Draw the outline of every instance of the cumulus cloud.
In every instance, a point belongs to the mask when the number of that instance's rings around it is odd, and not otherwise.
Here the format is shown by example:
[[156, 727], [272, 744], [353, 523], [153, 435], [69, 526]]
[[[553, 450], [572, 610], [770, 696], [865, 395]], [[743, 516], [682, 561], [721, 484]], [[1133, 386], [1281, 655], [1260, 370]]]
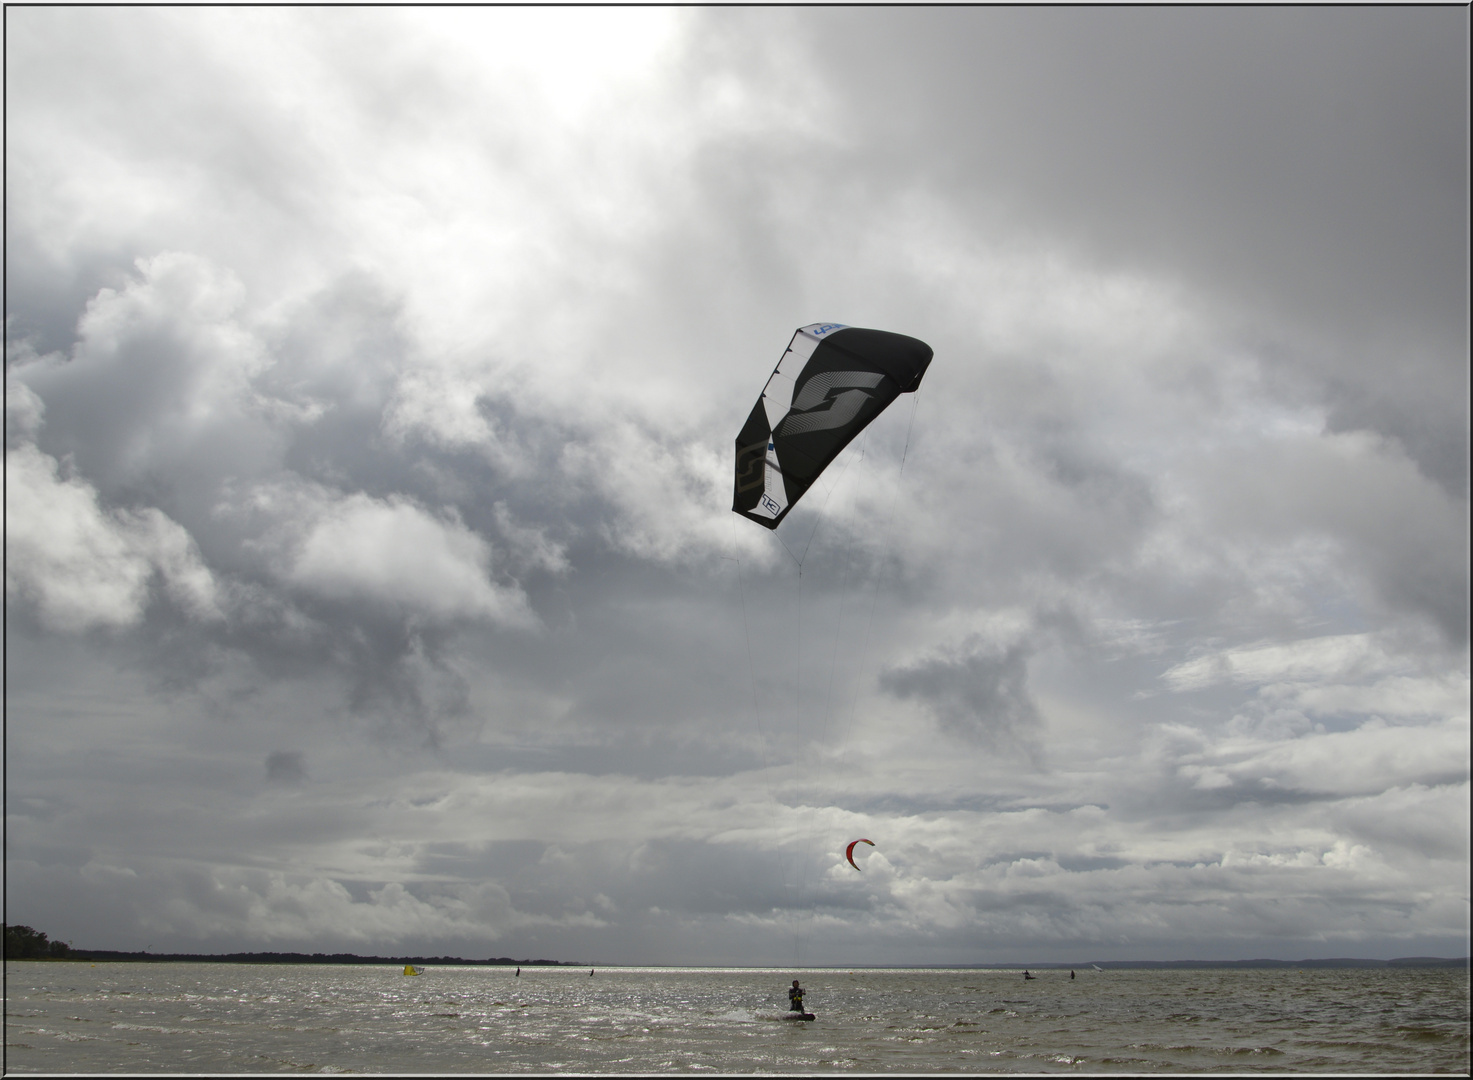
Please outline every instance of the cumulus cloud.
[[[21, 381], [10, 379], [8, 367], [5, 391], [5, 415], [6, 445], [20, 448], [33, 441], [43, 422], [45, 406], [41, 399]], [[27, 348], [27, 343], [18, 343], [15, 352], [17, 365], [22, 362], [22, 358], [35, 360], [34, 350]], [[11, 356], [11, 350], [7, 347], [7, 357]]]
[[[1311, 732], [1351, 726], [1366, 732], [1391, 724], [1424, 729], [1429, 746], [1436, 742], [1423, 725], [1467, 720], [1469, 683], [1465, 673], [1441, 670], [1407, 648], [1407, 642], [1369, 633], [1309, 638], [1284, 644], [1257, 644], [1210, 652], [1169, 668], [1160, 678], [1176, 693], [1199, 693], [1227, 685], [1249, 691], [1226, 729], [1235, 736], [1294, 739]], [[1389, 763], [1383, 755], [1375, 755], [1383, 769]], [[1259, 762], [1244, 769], [1245, 774], [1266, 763]]]
[[[480, 621], [526, 629], [537, 624], [515, 579], [493, 576], [493, 545], [449, 504], [432, 468], [428, 480], [378, 498], [353, 488], [378, 432], [391, 388], [382, 360], [394, 334], [376, 336], [390, 307], [368, 282], [350, 276], [328, 290], [270, 312], [253, 307], [238, 276], [198, 255], [170, 252], [138, 259], [121, 287], [99, 290], [77, 323], [77, 341], [67, 354], [38, 355], [27, 339], [11, 342], [11, 504], [20, 527], [12, 530], [10, 591], [34, 598], [51, 627], [77, 630], [95, 623], [138, 625], [145, 621], [149, 580], [191, 616], [216, 618], [209, 640], [268, 664], [307, 639], [348, 667], [355, 708], [377, 700], [454, 704], [461, 692], [442, 685], [449, 670], [435, 638], [426, 639], [415, 627]], [[325, 602], [361, 625], [337, 629], [302, 608]], [[535, 566], [554, 561], [555, 547], [532, 559]], [[535, 550], [525, 527], [516, 540], [522, 549]], [[511, 519], [480, 514], [487, 529]], [[165, 660], [177, 679], [187, 667]], [[57, 453], [71, 470], [57, 475]]]
[[120, 628], [139, 623], [153, 597], [150, 586], [157, 581], [158, 593], [195, 619], [209, 620], [221, 618], [217, 584], [186, 530], [154, 507], [102, 509], [95, 489], [82, 478], [65, 475], [56, 460], [28, 445], [6, 451], [6, 596], [33, 605], [42, 622], [55, 630], [76, 632], [95, 627]]
[[455, 519], [439, 520], [417, 507], [399, 499], [379, 501], [357, 493], [324, 508], [290, 555], [286, 576], [296, 586], [333, 599], [361, 599], [388, 604], [430, 619], [479, 618], [522, 623], [529, 617], [520, 592], [498, 589], [488, 578], [490, 546]]
[[393, 881], [375, 888], [351, 889], [339, 881], [233, 868], [202, 869], [158, 867], [170, 885], [160, 905], [151, 911], [127, 901], [147, 895], [134, 874], [126, 882], [113, 873], [120, 900], [134, 911], [137, 933], [191, 942], [215, 942], [225, 938], [241, 942], [243, 948], [278, 948], [288, 950], [320, 945], [312, 951], [374, 951], [381, 949], [427, 951], [427, 943], [446, 941], [495, 942], [521, 926], [599, 925], [598, 917], [586, 914], [568, 919], [515, 911], [505, 889], [493, 883], [445, 889], [415, 890]]
[[1161, 678], [1174, 690], [1198, 689], [1223, 681], [1256, 684], [1282, 681], [1342, 679], [1360, 674], [1379, 674], [1406, 662], [1406, 658], [1391, 656], [1371, 634], [1354, 634], [1308, 639], [1281, 645], [1273, 644], [1232, 648], [1176, 665], [1162, 674]]
[[170, 486], [201, 470], [237, 469], [273, 451], [271, 433], [255, 421], [256, 396], [251, 383], [270, 363], [259, 339], [236, 319], [245, 293], [236, 275], [191, 253], [165, 252], [139, 258], [125, 286], [98, 290], [77, 322], [77, 341], [67, 357], [50, 356], [15, 372], [49, 407], [45, 444], [58, 452], [74, 455], [80, 469], [109, 490], [137, 489], [166, 477]]
[[1173, 754], [1176, 772], [1195, 789], [1236, 789], [1241, 797], [1274, 799], [1298, 793], [1350, 796], [1373, 794], [1393, 787], [1455, 785], [1465, 777], [1469, 722], [1465, 715], [1416, 729], [1417, 738], [1408, 738], [1408, 730], [1372, 721], [1352, 731], [1307, 733], [1292, 740], [1260, 740], [1231, 738], [1213, 743], [1196, 752]]

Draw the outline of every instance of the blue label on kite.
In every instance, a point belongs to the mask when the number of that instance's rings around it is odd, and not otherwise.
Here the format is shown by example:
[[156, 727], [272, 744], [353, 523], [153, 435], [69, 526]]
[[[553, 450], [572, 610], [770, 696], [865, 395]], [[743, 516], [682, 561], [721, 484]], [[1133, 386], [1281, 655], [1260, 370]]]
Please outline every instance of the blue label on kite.
[[821, 324], [815, 328], [812, 332], [814, 336], [820, 336], [826, 333], [839, 329], [844, 328], [846, 324]]

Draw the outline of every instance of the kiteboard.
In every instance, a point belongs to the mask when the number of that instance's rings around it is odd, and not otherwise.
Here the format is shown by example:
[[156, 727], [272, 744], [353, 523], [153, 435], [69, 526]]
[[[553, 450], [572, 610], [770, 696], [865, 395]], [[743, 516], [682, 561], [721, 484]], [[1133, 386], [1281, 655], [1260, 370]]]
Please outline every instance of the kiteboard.
[[811, 1013], [805, 1012], [800, 1013], [796, 1012], [789, 1012], [782, 1018], [792, 1021], [811, 1021], [816, 1020], [816, 1015]]

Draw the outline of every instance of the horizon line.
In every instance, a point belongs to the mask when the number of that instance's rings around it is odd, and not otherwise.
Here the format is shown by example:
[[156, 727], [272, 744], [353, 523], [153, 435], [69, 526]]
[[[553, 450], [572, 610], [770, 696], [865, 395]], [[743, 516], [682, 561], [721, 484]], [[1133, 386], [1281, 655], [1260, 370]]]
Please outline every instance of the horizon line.
[[705, 968], [742, 970], [993, 970], [1111, 968], [1267, 966], [1271, 967], [1390, 966], [1470, 966], [1470, 955], [1446, 956], [1421, 955], [1386, 958], [1345, 956], [1284, 959], [1263, 956], [1228, 959], [1183, 958], [1167, 959], [995, 961], [971, 963], [851, 963], [761, 964], [681, 962], [602, 962], [492, 957], [481, 959], [447, 955], [407, 954], [392, 955], [290, 950], [235, 950], [227, 952], [167, 952], [70, 947], [63, 957], [6, 957], [7, 961], [27, 959], [61, 960], [118, 959], [239, 962], [259, 958], [258, 962], [361, 963], [436, 963], [442, 966], [535, 966], [629, 968]]

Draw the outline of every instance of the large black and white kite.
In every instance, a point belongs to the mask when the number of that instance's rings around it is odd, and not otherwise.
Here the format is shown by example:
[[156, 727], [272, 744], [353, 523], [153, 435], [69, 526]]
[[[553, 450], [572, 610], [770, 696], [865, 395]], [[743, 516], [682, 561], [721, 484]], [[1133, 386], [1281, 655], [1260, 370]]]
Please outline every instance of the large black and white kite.
[[906, 335], [819, 322], [797, 330], [737, 438], [733, 510], [773, 530], [847, 444], [902, 393], [916, 391], [933, 356], [930, 346]]

